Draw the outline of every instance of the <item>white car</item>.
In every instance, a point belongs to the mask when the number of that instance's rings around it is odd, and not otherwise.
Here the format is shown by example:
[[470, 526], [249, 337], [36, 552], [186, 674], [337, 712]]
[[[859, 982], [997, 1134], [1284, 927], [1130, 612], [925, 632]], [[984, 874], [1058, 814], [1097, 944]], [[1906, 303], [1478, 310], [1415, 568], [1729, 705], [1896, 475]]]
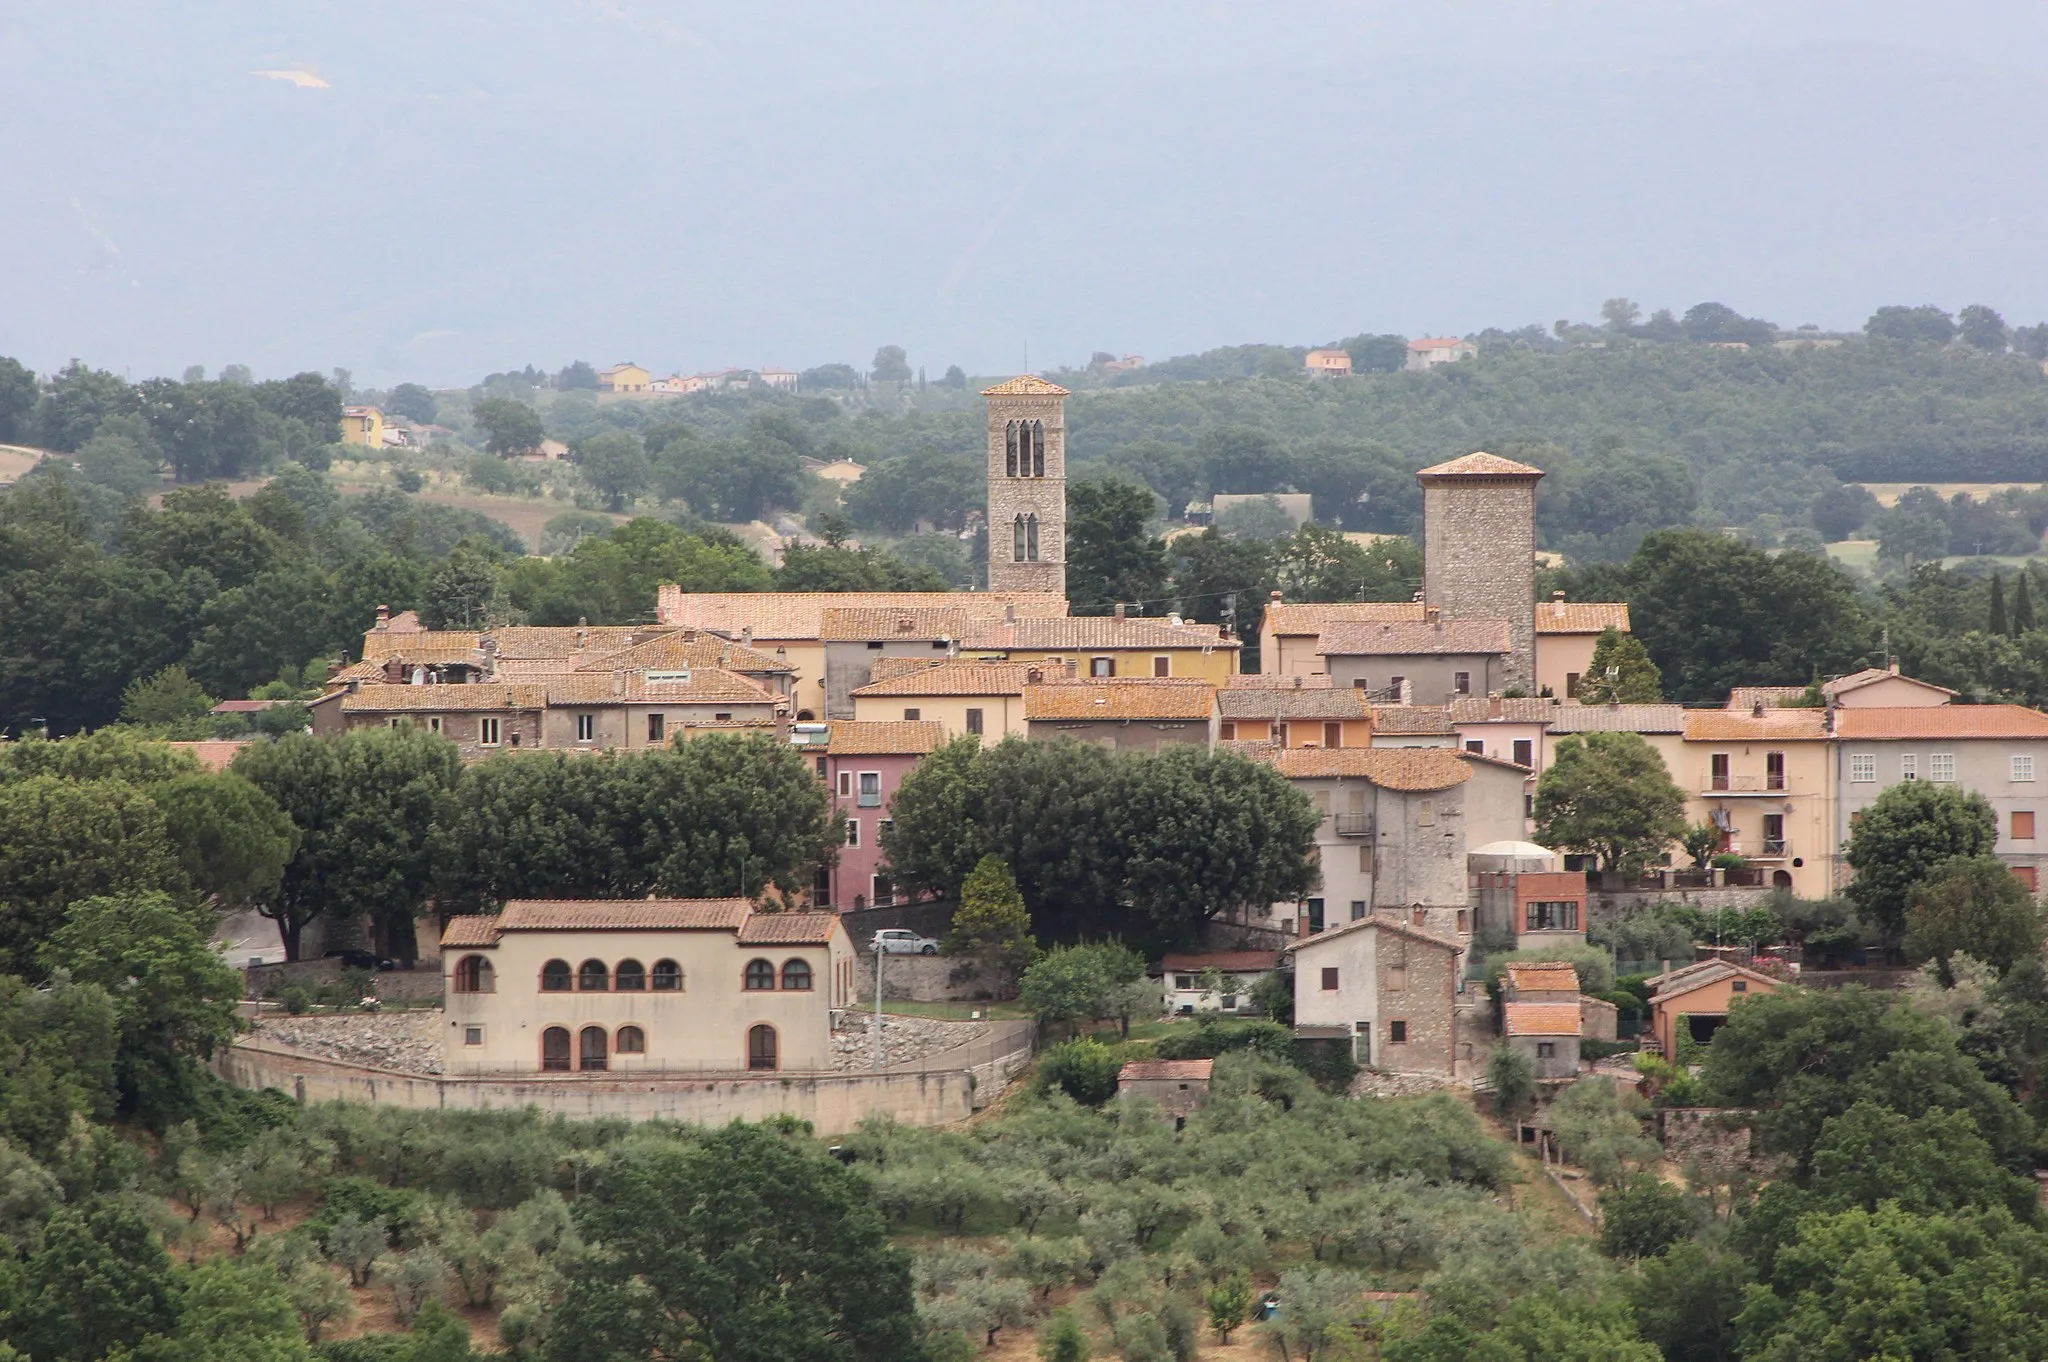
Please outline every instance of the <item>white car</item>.
[[938, 950], [938, 942], [932, 938], [921, 936], [907, 929], [883, 929], [876, 932], [874, 939], [875, 943], [883, 954], [906, 954], [935, 955]]

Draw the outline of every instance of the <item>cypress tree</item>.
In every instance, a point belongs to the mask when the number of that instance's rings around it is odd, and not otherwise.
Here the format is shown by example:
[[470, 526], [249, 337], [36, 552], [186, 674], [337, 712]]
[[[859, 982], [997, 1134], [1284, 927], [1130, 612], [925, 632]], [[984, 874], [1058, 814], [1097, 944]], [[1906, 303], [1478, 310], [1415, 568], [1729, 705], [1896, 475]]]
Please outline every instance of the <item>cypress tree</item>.
[[2023, 566], [2018, 575], [2010, 621], [2012, 633], [2016, 637], [2032, 630], [2037, 626], [2030, 596], [2030, 572]]
[[2002, 575], [1994, 573], [1990, 586], [1989, 609], [1989, 632], [1995, 635], [2006, 635], [2011, 632], [2009, 628], [2002, 579]]

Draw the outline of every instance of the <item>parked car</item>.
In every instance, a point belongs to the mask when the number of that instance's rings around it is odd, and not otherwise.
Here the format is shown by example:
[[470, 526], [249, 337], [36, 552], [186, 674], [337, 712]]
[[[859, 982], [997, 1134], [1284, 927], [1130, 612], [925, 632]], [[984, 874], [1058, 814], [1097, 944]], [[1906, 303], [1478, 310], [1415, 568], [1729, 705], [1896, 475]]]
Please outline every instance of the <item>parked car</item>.
[[875, 941], [883, 954], [907, 954], [936, 955], [939, 943], [934, 939], [922, 936], [907, 929], [881, 929], [875, 935]]

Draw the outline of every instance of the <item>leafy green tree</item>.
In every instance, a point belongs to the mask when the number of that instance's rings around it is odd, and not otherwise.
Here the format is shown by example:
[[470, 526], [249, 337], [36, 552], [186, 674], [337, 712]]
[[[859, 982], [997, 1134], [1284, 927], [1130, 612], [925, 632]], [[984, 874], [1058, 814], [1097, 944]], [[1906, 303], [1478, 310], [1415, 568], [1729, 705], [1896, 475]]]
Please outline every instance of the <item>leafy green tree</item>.
[[982, 459], [975, 453], [932, 448], [915, 450], [873, 464], [845, 493], [845, 510], [854, 524], [865, 529], [896, 533], [908, 532], [923, 522], [948, 531], [962, 528], [967, 512], [985, 507], [986, 483]]
[[1737, 1253], [1685, 1240], [1660, 1255], [1644, 1259], [1637, 1272], [1623, 1283], [1642, 1336], [1657, 1347], [1667, 1362], [1730, 1362], [1739, 1355], [1735, 1321], [1744, 1304], [1744, 1288], [1750, 1277], [1745, 1260]]
[[1719, 302], [1703, 302], [1688, 309], [1681, 320], [1686, 339], [1696, 343], [1742, 343], [1757, 347], [1769, 345], [1775, 337], [1776, 328], [1770, 323], [1759, 319], [1744, 317]]
[[119, 1096], [115, 1063], [118, 1035], [114, 1006], [104, 989], [66, 979], [52, 980], [46, 988], [34, 988], [14, 974], [0, 975], [0, 1040], [6, 1045], [0, 1065], [0, 1130], [38, 1157], [54, 1160], [76, 1135], [79, 1118], [102, 1121], [112, 1118]]
[[486, 397], [473, 404], [471, 416], [486, 434], [486, 451], [494, 455], [506, 457], [537, 452], [545, 436], [545, 430], [537, 413], [527, 404], [508, 397]]
[[1164, 544], [1149, 528], [1157, 513], [1155, 498], [1144, 487], [1112, 477], [1069, 484], [1066, 557], [1068, 593], [1075, 614], [1108, 614], [1116, 603], [1137, 604], [1161, 600], [1166, 596], [1167, 565]]
[[987, 788], [980, 738], [968, 734], [937, 747], [907, 774], [891, 802], [892, 819], [884, 825], [880, 844], [893, 874], [904, 886], [938, 897], [954, 898], [986, 855], [981, 815]]
[[1069, 1310], [1061, 1310], [1052, 1316], [1046, 1328], [1041, 1331], [1038, 1351], [1041, 1362], [1090, 1362], [1092, 1351], [1086, 1335], [1075, 1315]]
[[1683, 792], [1672, 782], [1660, 756], [1641, 735], [1629, 733], [1594, 733], [1564, 738], [1557, 746], [1551, 764], [1538, 781], [1535, 809], [1538, 836], [1549, 846], [1599, 856], [1604, 870], [1625, 871], [1659, 861], [1669, 843], [1684, 835]]
[[1991, 964], [2001, 974], [2020, 958], [2040, 956], [2043, 944], [2042, 914], [2038, 903], [2002, 861], [1990, 854], [1939, 862], [1908, 891], [1903, 943], [1908, 959], [1934, 961], [1947, 982], [1947, 963], [1953, 953], [1966, 952]]
[[1879, 508], [1875, 497], [1864, 486], [1848, 483], [1836, 483], [1815, 497], [1809, 512], [1815, 527], [1827, 542], [1836, 542], [1850, 538], [1866, 525]]
[[67, 780], [45, 774], [0, 784], [0, 898], [11, 910], [0, 917], [0, 956], [12, 973], [32, 974], [35, 950], [59, 928], [67, 905], [99, 895], [120, 895], [186, 887], [182, 870], [166, 834], [164, 816], [146, 792], [119, 780]]
[[395, 385], [386, 397], [385, 408], [391, 414], [419, 424], [432, 424], [437, 420], [438, 404], [432, 392], [421, 384], [407, 382]]
[[1846, 892], [1863, 921], [1889, 941], [1900, 941], [1907, 928], [1910, 891], [1938, 865], [1953, 858], [1989, 856], [1997, 840], [1997, 815], [1982, 795], [1953, 786], [1917, 781], [1899, 783], [1886, 790], [1867, 808], [1852, 830], [1844, 857], [1856, 873]]
[[981, 960], [1007, 978], [1024, 969], [1036, 952], [1036, 943], [1030, 932], [1030, 917], [1013, 875], [999, 856], [984, 856], [963, 883], [949, 934], [941, 944], [943, 953], [969, 955]]
[[208, 574], [220, 590], [247, 585], [259, 576], [286, 566], [285, 542], [256, 522], [246, 506], [234, 500], [223, 486], [210, 484], [199, 487], [178, 489], [166, 495], [160, 510], [134, 509], [122, 522], [119, 535], [126, 557], [174, 576], [194, 567]]
[[648, 488], [652, 478], [652, 468], [641, 438], [628, 431], [612, 430], [578, 443], [572, 453], [586, 480], [605, 498], [613, 511], [623, 511], [627, 502]]
[[1231, 1334], [1248, 1319], [1255, 1301], [1255, 1294], [1249, 1280], [1239, 1274], [1207, 1288], [1204, 1298], [1208, 1326], [1216, 1333], [1220, 1345], [1229, 1346]]
[[1893, 305], [1879, 307], [1865, 324], [1865, 333], [1873, 339], [1912, 343], [1949, 344], [1956, 336], [1955, 322], [1948, 313], [1933, 305], [1914, 307]]
[[[284, 380], [269, 380], [255, 385], [251, 391], [255, 402], [278, 418], [299, 421], [315, 443], [325, 445], [339, 440], [345, 397], [343, 391], [326, 376], [308, 370]], [[221, 386], [232, 388], [243, 386], [229, 378], [225, 369]]]
[[21, 443], [28, 439], [33, 415], [38, 397], [38, 387], [35, 374], [15, 358], [0, 356], [0, 443]]
[[77, 452], [79, 471], [88, 481], [129, 497], [139, 496], [156, 485], [163, 461], [161, 455], [154, 447], [128, 435], [117, 434], [106, 428], [114, 422], [105, 422], [102, 429]]
[[800, 1357], [826, 1362], [886, 1362], [915, 1356], [915, 1315], [907, 1259], [888, 1240], [864, 1182], [816, 1149], [763, 1127], [735, 1125], [687, 1143], [640, 1143], [608, 1162], [591, 1190], [575, 1204], [577, 1228], [593, 1250], [573, 1272], [550, 1336], [551, 1356], [583, 1362], [704, 1355], [726, 1362], [775, 1362]]
[[454, 745], [418, 729], [364, 729], [328, 738], [297, 734], [244, 748], [231, 769], [268, 795], [297, 826], [301, 840], [277, 890], [256, 904], [259, 912], [277, 922], [288, 959], [298, 959], [304, 926], [324, 915], [345, 918], [364, 914], [386, 934], [395, 954], [411, 959], [415, 949], [411, 924], [435, 881], [433, 829], [461, 769]]
[[491, 604], [498, 591], [500, 556], [494, 547], [476, 540], [458, 544], [428, 581], [420, 605], [421, 622], [429, 629], [482, 629], [488, 624]]
[[204, 718], [216, 703], [181, 667], [171, 666], [146, 678], [139, 677], [124, 688], [121, 718], [127, 723], [150, 727], [169, 727]]
[[1958, 337], [1964, 345], [1991, 353], [2003, 353], [2008, 349], [2011, 338], [2011, 330], [1997, 311], [1983, 304], [1971, 304], [1962, 308], [1958, 315]]
[[909, 564], [876, 548], [817, 547], [798, 544], [786, 549], [782, 566], [775, 575], [775, 589], [786, 592], [941, 591], [950, 589], [944, 578], [926, 566]]
[[1325, 526], [1309, 524], [1275, 545], [1274, 569], [1277, 582], [1289, 601], [1408, 600], [1421, 581], [1421, 553], [1412, 539], [1382, 539], [1369, 550]]
[[870, 377], [877, 382], [907, 383], [912, 376], [903, 347], [898, 345], [885, 345], [877, 348], [871, 366]]
[[1536, 1090], [1533, 1066], [1525, 1055], [1503, 1043], [1495, 1046], [1487, 1059], [1486, 1078], [1492, 1092], [1496, 1110], [1505, 1113], [1517, 1113], [1527, 1108], [1534, 1098]]
[[187, 384], [167, 379], [150, 379], [138, 385], [139, 412], [179, 482], [188, 482], [210, 477], [237, 478], [255, 470], [265, 460], [264, 410], [250, 391], [237, 384], [199, 382]]
[[51, 376], [38, 403], [32, 421], [32, 444], [69, 453], [85, 445], [106, 418], [139, 410], [137, 391], [117, 374], [89, 368], [74, 358], [64, 369]]
[[1110, 1014], [1118, 988], [1144, 980], [1144, 957], [1116, 942], [1068, 946], [1056, 946], [1042, 953], [1025, 971], [1020, 984], [1020, 1001], [1043, 1026], [1099, 1019]]
[[1295, 526], [1293, 519], [1275, 497], [1271, 494], [1257, 499], [1231, 505], [1215, 517], [1214, 526], [1225, 537], [1236, 540], [1271, 541], [1281, 540], [1293, 533]]
[[148, 791], [163, 815], [166, 833], [191, 884], [202, 893], [211, 894], [223, 910], [235, 911], [273, 896], [299, 843], [299, 831], [274, 800], [242, 777], [226, 772], [182, 776], [153, 785]]
[[5, 1320], [7, 1338], [38, 1362], [97, 1362], [120, 1349], [132, 1348], [153, 1335], [169, 1334], [176, 1323], [171, 1264], [156, 1236], [134, 1208], [111, 1199], [96, 1199], [56, 1210], [45, 1231], [42, 1246], [21, 1265], [18, 1295]]
[[2030, 596], [2031, 573], [2023, 571], [2018, 574], [2013, 603], [2011, 622], [2012, 632], [2017, 638], [2035, 629], [2035, 616]]
[[1640, 640], [1610, 627], [1598, 636], [1591, 662], [1578, 690], [1581, 703], [1596, 705], [1610, 703], [1657, 703], [1662, 701], [1661, 674]]
[[138, 1362], [303, 1362], [311, 1357], [286, 1284], [268, 1267], [246, 1259], [219, 1258], [173, 1275], [177, 1324], [174, 1334], [146, 1341], [136, 1352]]
[[1639, 1174], [1602, 1191], [1600, 1195], [1600, 1240], [1602, 1251], [1616, 1258], [1642, 1259], [1661, 1254], [1690, 1235], [1695, 1225], [1695, 1213], [1685, 1193], [1651, 1173]]
[[1039, 1079], [1044, 1086], [1059, 1089], [1084, 1106], [1099, 1106], [1116, 1094], [1122, 1058], [1112, 1047], [1088, 1038], [1073, 1038], [1049, 1047], [1039, 1059]]

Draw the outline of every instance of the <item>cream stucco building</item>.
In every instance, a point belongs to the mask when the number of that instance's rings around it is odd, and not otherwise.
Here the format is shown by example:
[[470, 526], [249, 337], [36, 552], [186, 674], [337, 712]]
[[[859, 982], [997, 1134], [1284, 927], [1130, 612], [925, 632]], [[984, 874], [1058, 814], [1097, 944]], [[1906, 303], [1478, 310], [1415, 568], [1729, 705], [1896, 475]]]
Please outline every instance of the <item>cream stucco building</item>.
[[441, 939], [445, 992], [444, 1072], [451, 1073], [818, 1072], [832, 1069], [830, 1036], [833, 1011], [854, 1002], [854, 958], [849, 938], [836, 913], [760, 912], [748, 900], [738, 899], [587, 901], [513, 900], [498, 914], [452, 918]]

